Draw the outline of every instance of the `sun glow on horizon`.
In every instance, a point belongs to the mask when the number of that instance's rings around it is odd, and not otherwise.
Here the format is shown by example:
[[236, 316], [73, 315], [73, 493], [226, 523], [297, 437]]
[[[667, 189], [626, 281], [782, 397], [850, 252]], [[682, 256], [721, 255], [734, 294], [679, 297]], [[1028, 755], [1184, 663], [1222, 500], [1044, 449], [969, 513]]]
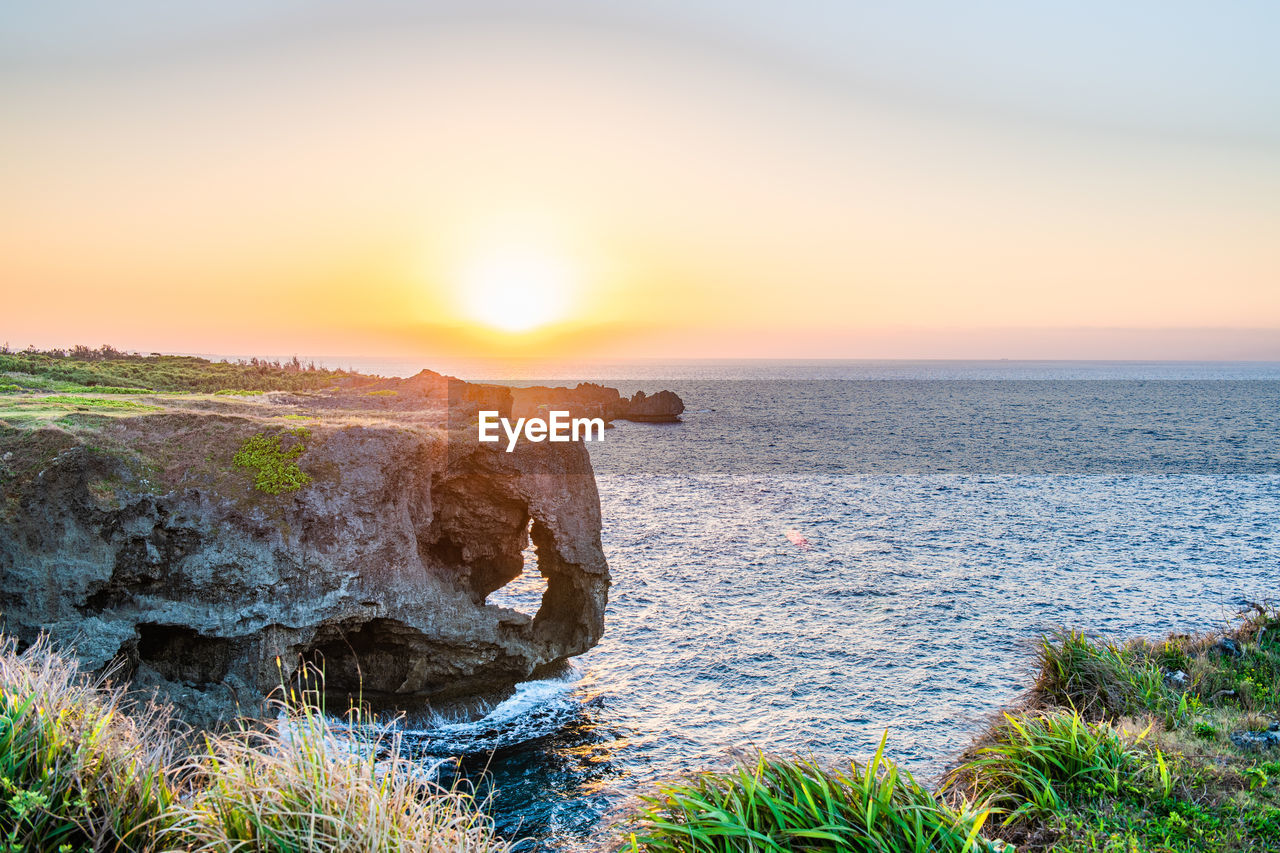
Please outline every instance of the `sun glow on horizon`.
[[467, 318], [488, 327], [507, 332], [527, 332], [566, 318], [578, 286], [577, 272], [566, 259], [544, 248], [527, 245], [512, 244], [479, 252], [462, 267], [457, 282], [460, 305]]

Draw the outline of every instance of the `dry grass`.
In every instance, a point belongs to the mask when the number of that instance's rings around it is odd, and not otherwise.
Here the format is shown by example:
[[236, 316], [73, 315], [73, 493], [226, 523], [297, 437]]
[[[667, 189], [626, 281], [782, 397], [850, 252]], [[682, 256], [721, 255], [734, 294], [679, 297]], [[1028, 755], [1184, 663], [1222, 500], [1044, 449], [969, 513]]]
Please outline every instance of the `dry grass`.
[[19, 654], [12, 638], [0, 638], [0, 790], [0, 840], [8, 850], [149, 850], [153, 827], [173, 801], [166, 770], [171, 755], [168, 714], [159, 706], [128, 704], [122, 689], [81, 673], [74, 661], [56, 653], [42, 640]]
[[380, 729], [358, 741], [336, 733], [325, 716], [296, 704], [276, 722], [205, 738], [196, 754], [174, 761], [177, 750], [166, 708], [128, 703], [123, 689], [80, 672], [73, 660], [57, 653], [43, 640], [20, 653], [13, 639], [0, 640], [0, 851], [26, 851], [209, 851], [255, 853], [302, 853], [306, 851], [417, 853], [506, 853], [513, 844], [497, 837], [481, 803], [464, 790], [440, 788], [399, 752], [399, 744]]
[[261, 729], [239, 731], [206, 740], [206, 749], [180, 770], [195, 791], [170, 808], [165, 836], [187, 851], [330, 851], [350, 853], [369, 851], [455, 851], [461, 853], [510, 850], [511, 844], [498, 838], [480, 805], [465, 790], [445, 790], [422, 776], [419, 767], [401, 755], [395, 741], [382, 737], [355, 744], [346, 736], [337, 736], [324, 716], [305, 710]]

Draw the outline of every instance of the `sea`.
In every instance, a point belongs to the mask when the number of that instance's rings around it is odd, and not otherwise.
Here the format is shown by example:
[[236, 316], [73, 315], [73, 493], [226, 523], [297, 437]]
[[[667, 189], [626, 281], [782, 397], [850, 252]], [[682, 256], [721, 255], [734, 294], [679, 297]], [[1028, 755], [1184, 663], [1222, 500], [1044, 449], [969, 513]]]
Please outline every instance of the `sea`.
[[[532, 850], [598, 849], [616, 842], [626, 815], [657, 782], [699, 770], [723, 768], [757, 750], [838, 764], [868, 758], [886, 736], [886, 753], [926, 784], [1033, 681], [1039, 639], [1063, 626], [1117, 638], [1209, 631], [1228, 624], [1253, 602], [1280, 601], [1280, 363], [849, 361], [752, 361], [422, 364], [366, 359], [316, 361], [386, 375], [410, 375], [425, 365], [469, 379], [529, 384], [600, 382], [629, 392], [668, 389], [680, 394], [687, 409], [678, 425], [619, 423], [589, 448], [601, 498], [604, 548], [613, 578], [603, 640], [553, 678], [527, 682], [467, 715], [401, 721], [405, 748], [443, 781], [463, 781], [487, 796], [500, 832]], [[525, 574], [489, 601], [535, 613], [544, 586], [529, 551]]]

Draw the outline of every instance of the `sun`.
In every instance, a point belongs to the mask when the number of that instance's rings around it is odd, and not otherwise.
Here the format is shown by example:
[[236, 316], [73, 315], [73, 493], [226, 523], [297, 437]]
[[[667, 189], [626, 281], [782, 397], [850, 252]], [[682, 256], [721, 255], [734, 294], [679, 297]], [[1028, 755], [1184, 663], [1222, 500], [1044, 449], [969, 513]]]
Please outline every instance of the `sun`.
[[527, 332], [561, 319], [567, 314], [576, 284], [576, 272], [568, 261], [545, 248], [525, 245], [508, 245], [481, 251], [462, 267], [458, 283], [461, 308], [470, 319], [483, 325], [507, 332]]

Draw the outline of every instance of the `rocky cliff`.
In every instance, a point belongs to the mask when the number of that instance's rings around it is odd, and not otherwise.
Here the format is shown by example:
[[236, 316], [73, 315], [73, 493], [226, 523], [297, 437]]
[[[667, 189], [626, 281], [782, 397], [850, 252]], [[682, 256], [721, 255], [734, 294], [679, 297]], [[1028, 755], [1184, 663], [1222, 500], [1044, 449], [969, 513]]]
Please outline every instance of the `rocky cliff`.
[[[0, 606], [5, 630], [30, 643], [42, 630], [73, 646], [86, 665], [97, 670], [119, 660], [139, 686], [159, 688], [200, 722], [254, 707], [307, 661], [324, 664], [330, 693], [404, 705], [501, 688], [593, 646], [601, 635], [610, 574], [601, 549], [599, 501], [589, 458], [581, 444], [522, 444], [511, 454], [476, 442], [464, 408], [449, 430], [449, 400], [488, 405], [505, 391], [453, 383], [443, 397], [437, 380], [411, 402], [411, 384], [326, 395], [268, 394], [257, 397], [168, 394], [119, 399], [139, 408], [55, 405], [68, 411], [0, 418]], [[530, 541], [547, 588], [536, 614], [487, 605], [485, 597], [521, 574]]]

